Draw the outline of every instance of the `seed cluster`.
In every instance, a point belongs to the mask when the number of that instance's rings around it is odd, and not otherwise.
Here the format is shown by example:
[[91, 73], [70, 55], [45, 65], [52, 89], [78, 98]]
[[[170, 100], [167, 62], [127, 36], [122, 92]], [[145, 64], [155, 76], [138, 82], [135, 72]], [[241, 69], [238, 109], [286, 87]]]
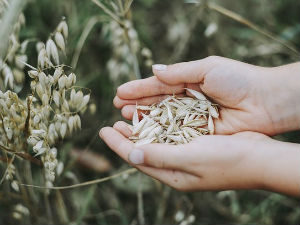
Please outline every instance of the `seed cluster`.
[[[214, 134], [214, 123], [213, 119], [219, 119], [218, 107], [207, 99], [202, 93], [191, 89], [185, 89], [194, 97], [182, 97], [170, 96], [159, 103], [154, 104], [150, 106], [136, 106], [132, 121], [133, 125], [132, 132], [133, 137], [129, 137], [137, 146], [152, 143], [185, 144], [202, 135]], [[146, 111], [146, 114], [142, 113], [142, 118], [140, 121], [138, 115], [138, 110]]]
[[[8, 90], [4, 92], [0, 91], [0, 147], [20, 155], [20, 153], [27, 153], [28, 145], [32, 147], [32, 153], [34, 157], [40, 156], [44, 167], [44, 173], [46, 182], [46, 186], [51, 187], [56, 175], [60, 175], [64, 166], [57, 158], [58, 151], [55, 145], [60, 140], [71, 134], [76, 130], [81, 128], [81, 121], [79, 113], [86, 110], [90, 97], [90, 93], [84, 94], [82, 89], [74, 86], [76, 82], [76, 75], [72, 72], [67, 74], [68, 67], [60, 64], [60, 55], [65, 55], [65, 45], [68, 34], [68, 27], [65, 21], [61, 21], [54, 32], [54, 40], [50, 37], [45, 44], [42, 42], [37, 42], [38, 58], [38, 69], [26, 64], [33, 69], [27, 72], [32, 80], [30, 84], [32, 93], [23, 100], [15, 92]], [[6, 170], [7, 175], [6, 178], [12, 181], [12, 187], [16, 190], [16, 182], [13, 182], [14, 171], [13, 160]]]
[[[133, 66], [135, 62], [135, 56], [140, 50], [140, 43], [138, 35], [131, 21], [125, 19], [125, 27], [121, 27], [117, 22], [113, 21], [103, 26], [103, 34], [106, 38], [112, 48], [112, 57], [108, 60], [107, 64], [107, 68], [110, 77], [115, 83], [119, 82], [121, 77], [125, 77], [132, 76], [133, 72]], [[133, 80], [135, 77], [132, 77]]]
[[108, 61], [106, 66], [110, 77], [116, 85], [120, 82], [120, 78], [128, 77], [132, 79], [137, 78], [132, 74], [136, 74], [136, 69], [135, 69], [137, 61], [136, 58], [139, 54], [144, 62], [145, 66], [149, 67], [153, 64], [152, 57], [152, 53], [149, 49], [144, 47], [142, 49], [138, 34], [132, 22], [128, 20], [124, 20], [124, 26], [120, 26], [117, 22], [113, 21], [104, 25], [103, 28], [103, 35], [108, 42], [112, 49], [112, 56]]
[[[19, 37], [20, 30], [25, 24], [25, 18], [23, 13], [21, 13], [16, 24], [14, 25], [12, 34], [10, 34], [7, 52], [3, 60], [0, 58], [0, 89], [10, 89], [15, 92], [19, 92], [22, 88], [25, 75], [23, 71], [25, 65], [20, 61], [27, 62], [27, 56], [25, 52], [29, 41], [27, 40], [20, 42]], [[5, 0], [0, 0], [0, 25], [2, 21], [2, 17], [9, 6], [9, 2]]]

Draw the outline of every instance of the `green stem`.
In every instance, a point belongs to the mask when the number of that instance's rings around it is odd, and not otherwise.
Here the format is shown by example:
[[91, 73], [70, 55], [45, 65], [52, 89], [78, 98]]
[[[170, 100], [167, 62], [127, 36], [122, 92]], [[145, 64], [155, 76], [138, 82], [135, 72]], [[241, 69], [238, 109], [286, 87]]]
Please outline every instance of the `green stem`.
[[125, 25], [119, 18], [119, 17], [115, 14], [108, 8], [102, 3], [96, 0], [90, 0], [94, 3], [99, 7], [114, 20], [119, 24], [120, 24], [120, 26], [124, 27]]
[[250, 28], [279, 43], [292, 51], [298, 55], [299, 55], [299, 53], [295, 46], [292, 44], [285, 41], [278, 37], [274, 34], [269, 31], [262, 28], [245, 18], [240, 15], [221, 6], [214, 3], [209, 2], [206, 4], [209, 9], [213, 10], [238, 22], [249, 27]]
[[27, 2], [27, 0], [12, 0], [8, 8], [4, 14], [2, 22], [0, 24], [0, 59], [3, 59], [6, 54], [8, 44], [9, 40], [9, 37], [13, 31], [14, 27], [18, 19], [20, 14], [25, 6]]

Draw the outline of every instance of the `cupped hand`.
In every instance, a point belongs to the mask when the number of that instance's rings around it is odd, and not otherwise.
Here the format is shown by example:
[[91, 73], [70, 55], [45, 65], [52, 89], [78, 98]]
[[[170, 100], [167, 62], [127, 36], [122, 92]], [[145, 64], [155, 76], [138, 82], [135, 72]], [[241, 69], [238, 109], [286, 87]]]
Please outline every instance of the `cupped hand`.
[[[270, 135], [277, 134], [288, 130], [299, 129], [300, 120], [298, 114], [288, 111], [292, 110], [296, 111], [292, 105], [294, 101], [289, 100], [290, 95], [298, 96], [288, 86], [283, 84], [279, 72], [285, 72], [279, 69], [267, 68], [252, 65], [221, 57], [212, 56], [201, 60], [181, 63], [166, 66], [164, 65], [157, 65], [153, 66], [153, 72], [155, 76], [145, 79], [132, 81], [124, 84], [118, 88], [114, 103], [117, 108], [122, 108], [122, 114], [126, 119], [131, 119], [136, 104], [143, 105], [149, 105], [162, 100], [168, 95], [181, 95], [186, 94], [184, 88], [191, 88], [202, 92], [214, 101], [220, 104], [220, 119], [215, 121], [216, 134], [232, 134], [243, 131], [254, 131]], [[289, 80], [291, 76], [286, 76], [285, 80]], [[280, 88], [285, 88], [283, 93]]]
[[241, 189], [260, 188], [259, 178], [256, 173], [260, 168], [256, 167], [252, 167], [255, 162], [256, 158], [255, 154], [250, 155], [246, 149], [253, 149], [257, 143], [269, 139], [265, 135], [248, 132], [231, 135], [226, 135], [203, 136], [196, 138], [193, 142], [184, 145], [152, 144], [141, 146], [135, 149], [134, 144], [128, 138], [131, 134], [130, 125], [120, 121], [115, 124], [113, 128], [109, 127], [103, 128], [100, 133], [101, 138], [105, 141], [108, 146], [126, 161], [136, 167], [143, 172], [179, 190], [210, 190], [233, 189]]
[[264, 189], [296, 196], [299, 196], [299, 165], [300, 161], [299, 144], [287, 143], [276, 141], [262, 134], [253, 132], [243, 132], [232, 135], [211, 135], [201, 136], [190, 143], [181, 145], [157, 144], [150, 144], [136, 147], [128, 138], [131, 134], [131, 126], [122, 121], [115, 123], [114, 127], [106, 127], [101, 129], [100, 136], [113, 151], [126, 161], [141, 171], [162, 182], [172, 187], [182, 191], [203, 190], [254, 189]]

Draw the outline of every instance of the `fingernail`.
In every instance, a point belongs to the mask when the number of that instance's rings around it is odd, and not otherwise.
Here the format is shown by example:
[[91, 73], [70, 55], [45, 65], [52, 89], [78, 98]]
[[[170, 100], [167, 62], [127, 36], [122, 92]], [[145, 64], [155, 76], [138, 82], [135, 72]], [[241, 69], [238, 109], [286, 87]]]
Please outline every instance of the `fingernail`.
[[162, 71], [166, 69], [167, 67], [167, 65], [161, 64], [154, 64], [156, 65], [152, 65], [152, 68], [155, 70]]
[[129, 154], [129, 157], [128, 158], [131, 163], [136, 164], [140, 164], [144, 163], [144, 155], [143, 151], [142, 151], [138, 149], [136, 149], [132, 150]]

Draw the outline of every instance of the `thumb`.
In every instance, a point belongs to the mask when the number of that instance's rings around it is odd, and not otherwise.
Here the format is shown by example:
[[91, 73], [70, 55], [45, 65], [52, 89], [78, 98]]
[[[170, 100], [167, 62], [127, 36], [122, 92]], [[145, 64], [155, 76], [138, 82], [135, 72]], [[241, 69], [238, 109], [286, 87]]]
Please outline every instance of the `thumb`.
[[159, 80], [163, 81], [165, 83], [173, 85], [177, 84], [186, 83], [199, 83], [203, 81], [205, 74], [212, 68], [215, 63], [214, 62], [221, 57], [211, 56], [200, 60], [179, 63], [170, 65], [156, 64], [152, 66], [153, 74], [157, 76]]
[[183, 154], [184, 151], [178, 146], [174, 146], [163, 144], [147, 144], [149, 145], [138, 146], [138, 148], [134, 149], [129, 153], [128, 158], [129, 162], [135, 165], [141, 165], [165, 169], [175, 169], [182, 170], [184, 165], [183, 160], [185, 160], [185, 156]]

